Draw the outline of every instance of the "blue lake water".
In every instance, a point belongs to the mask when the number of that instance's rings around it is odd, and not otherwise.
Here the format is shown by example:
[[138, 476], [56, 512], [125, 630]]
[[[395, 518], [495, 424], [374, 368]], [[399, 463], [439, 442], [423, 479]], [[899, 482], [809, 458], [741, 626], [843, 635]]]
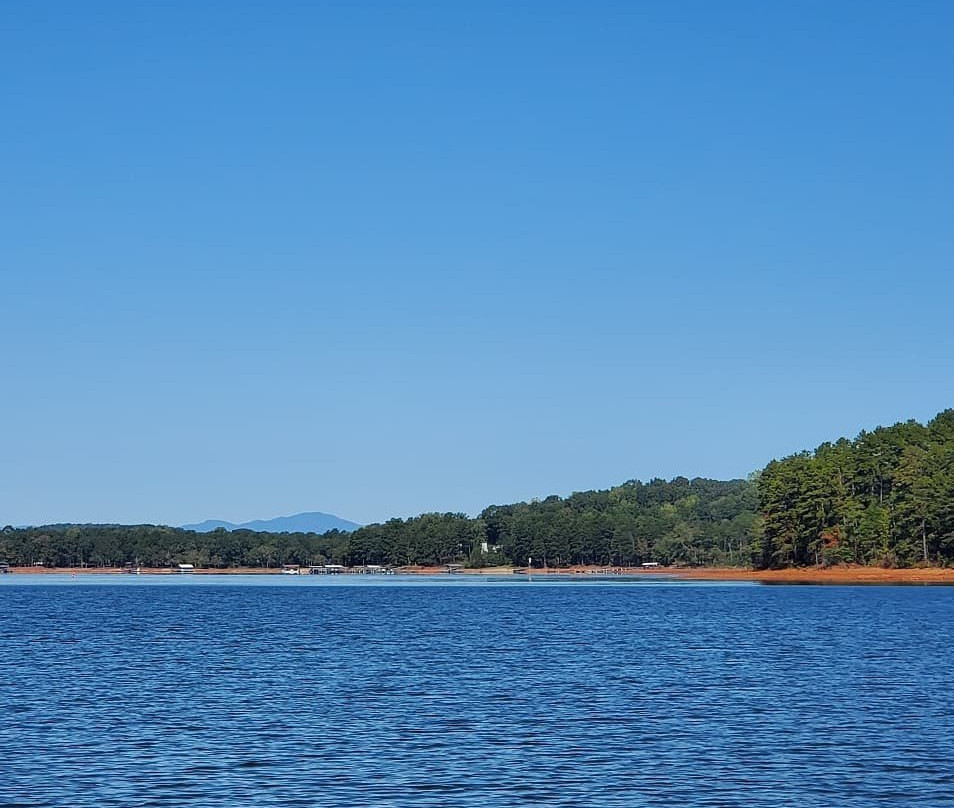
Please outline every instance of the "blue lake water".
[[937, 587], [799, 587], [619, 581], [538, 581], [468, 578], [281, 578], [0, 575], [0, 806], [382, 806], [386, 808], [534, 806], [954, 806], [954, 589]]

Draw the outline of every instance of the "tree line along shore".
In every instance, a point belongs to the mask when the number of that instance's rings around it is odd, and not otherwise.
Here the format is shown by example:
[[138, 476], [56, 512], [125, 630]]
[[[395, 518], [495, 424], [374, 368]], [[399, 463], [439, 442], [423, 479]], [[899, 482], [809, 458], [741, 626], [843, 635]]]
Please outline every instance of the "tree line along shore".
[[474, 518], [458, 513], [432, 513], [365, 526], [352, 532], [276, 533], [221, 529], [207, 533], [154, 525], [54, 525], [0, 529], [0, 561], [17, 568], [41, 564], [47, 568], [113, 568], [131, 564], [162, 569], [184, 562], [205, 569], [278, 568], [284, 564], [357, 566], [375, 564], [399, 567], [456, 564], [475, 569], [532, 564], [534, 568], [604, 567], [637, 568], [650, 561], [667, 567], [778, 570], [807, 567], [877, 567], [889, 569], [954, 566], [954, 410], [946, 410], [924, 425], [913, 420], [868, 431], [777, 460], [744, 480], [687, 479], [629, 481], [609, 489], [488, 507]]

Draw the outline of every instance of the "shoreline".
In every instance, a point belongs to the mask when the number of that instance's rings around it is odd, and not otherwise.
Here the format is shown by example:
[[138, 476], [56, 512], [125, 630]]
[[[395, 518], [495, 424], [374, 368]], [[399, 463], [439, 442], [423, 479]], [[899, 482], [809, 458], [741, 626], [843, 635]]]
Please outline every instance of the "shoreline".
[[[887, 569], [879, 567], [849, 566], [791, 568], [772, 570], [757, 570], [746, 568], [708, 567], [689, 568], [683, 567], [657, 567], [649, 569], [642, 568], [594, 566], [576, 566], [565, 568], [542, 568], [532, 570], [532, 576], [581, 576], [594, 575], [661, 576], [692, 580], [729, 581], [748, 581], [769, 584], [947, 584], [954, 585], [954, 568], [925, 567], [921, 568]], [[17, 574], [130, 575], [121, 568], [74, 568], [12, 567], [9, 572]], [[281, 568], [231, 568], [223, 569], [208, 568], [195, 570], [187, 575], [281, 575]], [[476, 576], [489, 575], [525, 575], [525, 568], [504, 566], [483, 568], [460, 568], [451, 574]], [[411, 575], [447, 575], [446, 567], [422, 566], [410, 566], [395, 569], [396, 574]], [[181, 575], [177, 570], [166, 568], [141, 568], [140, 575]], [[363, 574], [343, 572], [344, 575]]]
[[[733, 581], [748, 581], [761, 583], [844, 584], [899, 584], [944, 583], [954, 585], [954, 568], [931, 567], [890, 569], [879, 567], [844, 565], [845, 566], [788, 568], [773, 570], [757, 570], [749, 568], [717, 567], [657, 567], [648, 569], [640, 567], [577, 566], [566, 568], [550, 568], [534, 569], [531, 575], [594, 575], [661, 576], [692, 580]], [[458, 574], [478, 575], [483, 574], [514, 574], [514, 566], [478, 569], [461, 569]], [[420, 574], [435, 574], [443, 572], [443, 567], [419, 567], [412, 570]]]
[[761, 583], [844, 584], [914, 584], [934, 583], [954, 585], [954, 569], [937, 567], [890, 569], [879, 567], [849, 566], [792, 568], [773, 570], [744, 570], [724, 568], [703, 568], [678, 571], [681, 577], [700, 580], [729, 580], [752, 581]]
[[[789, 568], [773, 570], [757, 570], [749, 568], [711, 567], [688, 568], [684, 567], [628, 568], [584, 567], [533, 569], [533, 576], [553, 574], [572, 575], [613, 574], [633, 576], [661, 576], [692, 580], [731, 581], [748, 581], [761, 583], [846, 584], [895, 584], [944, 583], [954, 585], [954, 568], [934, 567], [893, 569], [847, 565], [845, 566]], [[497, 568], [491, 574], [513, 573], [513, 568]], [[461, 574], [481, 574], [483, 570], [461, 570]]]

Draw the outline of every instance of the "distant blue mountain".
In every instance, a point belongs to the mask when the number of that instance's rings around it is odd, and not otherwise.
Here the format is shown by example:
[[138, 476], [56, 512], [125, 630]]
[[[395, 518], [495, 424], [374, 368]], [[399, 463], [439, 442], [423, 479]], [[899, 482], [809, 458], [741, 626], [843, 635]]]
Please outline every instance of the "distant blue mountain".
[[200, 523], [180, 526], [184, 529], [200, 532], [210, 532], [221, 527], [231, 531], [239, 526], [233, 523], [218, 520], [207, 520]]
[[279, 517], [268, 520], [255, 520], [238, 524], [220, 520], [208, 520], [195, 524], [182, 525], [183, 529], [201, 532], [210, 532], [219, 528], [230, 530], [245, 529], [266, 532], [306, 532], [323, 533], [333, 529], [351, 533], [361, 525], [332, 515], [320, 512], [307, 512], [283, 517]]

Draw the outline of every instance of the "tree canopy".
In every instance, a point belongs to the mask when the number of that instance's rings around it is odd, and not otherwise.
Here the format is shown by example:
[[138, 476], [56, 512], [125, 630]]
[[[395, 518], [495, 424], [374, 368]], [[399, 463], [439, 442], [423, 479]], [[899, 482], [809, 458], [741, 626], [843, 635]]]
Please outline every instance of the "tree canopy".
[[673, 479], [631, 480], [610, 489], [487, 507], [475, 519], [460, 513], [432, 513], [365, 526], [352, 532], [276, 533], [221, 529], [208, 533], [154, 525], [55, 525], [25, 528], [4, 527], [0, 533], [0, 560], [15, 565], [44, 564], [51, 567], [120, 566], [131, 562], [156, 568], [186, 562], [201, 567], [275, 567], [285, 564], [386, 564], [398, 566], [464, 563], [479, 566], [509, 564], [560, 567], [579, 564], [630, 566], [652, 561], [667, 565], [716, 565], [769, 567], [846, 563], [907, 566], [918, 563], [944, 565], [954, 562], [954, 410], [945, 410], [924, 426], [912, 420], [840, 440], [772, 462], [748, 480]]
[[917, 563], [944, 565], [954, 562], [954, 410], [948, 409], [923, 426], [914, 420], [860, 434], [853, 440], [842, 439], [768, 464], [758, 477], [758, 501], [765, 520], [756, 563], [766, 567], [847, 562], [907, 566]]

